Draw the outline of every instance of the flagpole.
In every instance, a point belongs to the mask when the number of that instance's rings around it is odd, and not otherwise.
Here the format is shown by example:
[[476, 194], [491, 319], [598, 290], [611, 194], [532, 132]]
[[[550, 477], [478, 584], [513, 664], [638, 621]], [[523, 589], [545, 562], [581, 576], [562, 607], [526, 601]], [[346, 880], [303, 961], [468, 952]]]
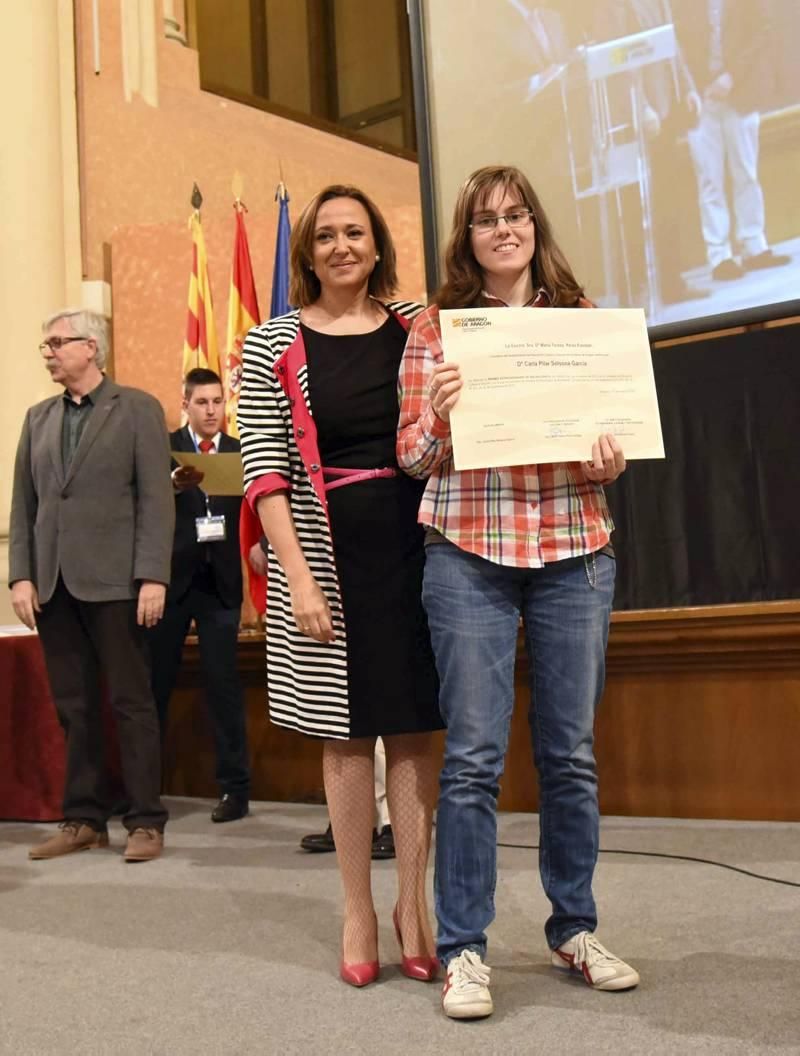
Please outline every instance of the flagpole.
[[279, 160], [279, 172], [280, 180], [276, 188], [275, 199], [279, 204], [279, 210], [273, 276], [270, 316], [273, 317], [285, 314], [289, 309], [289, 290], [290, 224], [288, 211], [289, 195], [283, 179], [282, 167]]
[[[201, 219], [200, 212], [203, 201], [203, 197], [201, 192], [197, 183], [193, 181], [193, 186], [190, 201], [193, 211], [190, 217], [190, 227], [191, 229], [195, 220], [199, 223]], [[199, 368], [201, 364], [200, 362], [201, 350], [199, 344], [195, 351], [195, 358], [194, 367]], [[194, 260], [193, 264], [195, 275], [197, 274], [196, 245], [193, 249]]]

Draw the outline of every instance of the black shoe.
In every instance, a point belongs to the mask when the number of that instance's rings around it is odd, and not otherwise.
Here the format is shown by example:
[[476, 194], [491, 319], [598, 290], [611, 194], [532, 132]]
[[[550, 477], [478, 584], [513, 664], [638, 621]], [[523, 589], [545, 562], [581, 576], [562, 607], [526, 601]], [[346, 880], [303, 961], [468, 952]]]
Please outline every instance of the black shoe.
[[786, 254], [776, 254], [772, 249], [768, 249], [760, 253], [743, 259], [742, 266], [747, 271], [780, 266], [783, 266], [791, 262], [792, 258]]
[[300, 842], [301, 848], [306, 851], [314, 853], [323, 853], [335, 851], [335, 844], [330, 823], [324, 833], [307, 835], [302, 838]]
[[247, 800], [238, 798], [230, 794], [224, 794], [212, 812], [211, 816], [211, 820], [216, 823], [222, 823], [237, 820], [243, 818], [249, 814], [249, 805]]
[[395, 850], [394, 839], [391, 825], [386, 825], [379, 831], [373, 830], [372, 852], [371, 856], [373, 860], [380, 860], [391, 859], [395, 857]]
[[726, 281], [734, 280], [742, 277], [744, 273], [743, 268], [732, 258], [727, 258], [714, 267], [711, 274], [712, 279]]

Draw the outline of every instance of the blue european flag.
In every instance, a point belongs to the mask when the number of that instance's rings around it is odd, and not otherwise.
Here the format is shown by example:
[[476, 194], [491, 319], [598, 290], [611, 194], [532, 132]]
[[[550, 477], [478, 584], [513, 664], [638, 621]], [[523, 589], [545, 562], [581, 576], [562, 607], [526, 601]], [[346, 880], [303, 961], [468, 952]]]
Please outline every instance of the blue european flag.
[[284, 184], [280, 182], [275, 197], [279, 204], [279, 213], [275, 255], [274, 262], [270, 317], [282, 315], [290, 310], [289, 297], [289, 249], [291, 228], [288, 209], [289, 197]]

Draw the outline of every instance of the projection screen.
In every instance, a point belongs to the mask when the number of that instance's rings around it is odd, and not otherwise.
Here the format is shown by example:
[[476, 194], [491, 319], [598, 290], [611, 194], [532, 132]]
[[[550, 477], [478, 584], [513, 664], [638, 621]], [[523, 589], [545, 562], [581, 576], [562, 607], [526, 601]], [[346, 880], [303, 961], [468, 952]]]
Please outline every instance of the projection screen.
[[526, 172], [539, 195], [578, 278], [594, 301], [606, 307], [644, 307], [655, 339], [800, 313], [800, 1], [780, 0], [409, 0], [429, 293], [437, 287], [457, 189], [468, 173], [485, 164], [514, 164]]

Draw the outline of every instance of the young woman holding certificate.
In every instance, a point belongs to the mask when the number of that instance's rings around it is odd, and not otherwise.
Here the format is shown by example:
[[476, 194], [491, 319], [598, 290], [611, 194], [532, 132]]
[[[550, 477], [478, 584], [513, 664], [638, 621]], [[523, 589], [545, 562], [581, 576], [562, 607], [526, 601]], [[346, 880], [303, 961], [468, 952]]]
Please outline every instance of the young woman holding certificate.
[[420, 305], [388, 301], [396, 285], [395, 254], [389, 230], [374, 203], [355, 187], [331, 186], [314, 196], [292, 232], [290, 298], [300, 309], [251, 329], [244, 343], [244, 372], [238, 414], [248, 508], [256, 514], [269, 545], [266, 621], [268, 698], [272, 722], [325, 740], [322, 771], [346, 902], [340, 977], [356, 987], [378, 978], [378, 930], [370, 882], [374, 804], [374, 749], [377, 735], [383, 738], [386, 756], [386, 786], [395, 842], [400, 888], [393, 921], [402, 950], [401, 971], [426, 982], [438, 973], [424, 892], [438, 767], [431, 732], [442, 727], [437, 704], [437, 677], [421, 598], [423, 531], [416, 521], [422, 486], [399, 471], [396, 458], [397, 375], [410, 320]]
[[594, 713], [604, 684], [605, 653], [616, 566], [609, 542], [612, 525], [601, 486], [615, 480], [626, 467], [623, 452], [612, 435], [599, 436], [587, 462], [506, 467], [458, 472], [453, 465], [449, 418], [462, 386], [457, 365], [443, 361], [439, 308], [591, 307], [552, 235], [549, 222], [526, 176], [512, 167], [488, 167], [473, 173], [459, 190], [445, 264], [445, 281], [432, 306], [414, 319], [400, 371], [401, 408], [397, 460], [410, 475], [427, 479], [419, 520], [427, 526], [423, 600], [427, 612], [440, 680], [440, 708], [448, 729], [437, 819], [435, 895], [438, 924], [437, 953], [448, 971], [443, 993], [444, 1012], [454, 1018], [478, 1018], [492, 1013], [485, 931], [493, 919], [496, 872], [496, 804], [514, 701], [514, 667], [520, 618], [524, 624], [531, 673], [533, 749], [540, 780], [540, 874], [553, 910], [544, 929], [554, 967], [578, 970], [595, 989], [616, 990], [637, 986], [638, 973], [602, 946], [594, 935], [597, 919], [591, 884], [598, 851], [599, 812], [593, 742]]

